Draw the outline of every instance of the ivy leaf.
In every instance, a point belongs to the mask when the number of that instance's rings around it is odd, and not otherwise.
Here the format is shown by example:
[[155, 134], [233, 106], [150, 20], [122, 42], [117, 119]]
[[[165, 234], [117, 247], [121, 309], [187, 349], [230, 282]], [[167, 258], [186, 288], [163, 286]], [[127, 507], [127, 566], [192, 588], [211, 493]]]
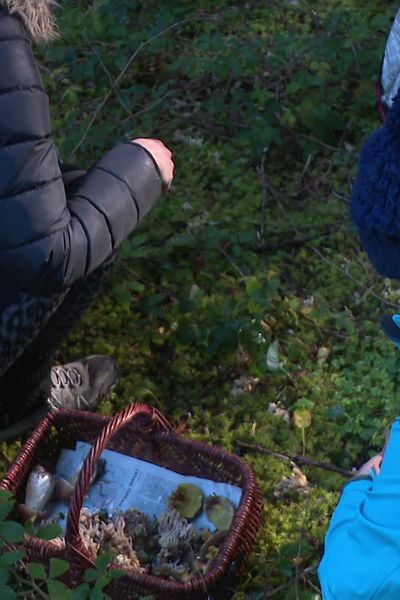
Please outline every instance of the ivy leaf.
[[0, 519], [1, 521], [5, 519], [8, 516], [15, 504], [15, 500], [7, 500], [9, 501], [1, 502], [0, 505]]
[[105, 596], [100, 588], [96, 587], [90, 591], [90, 595], [89, 596], [90, 600], [104, 600], [108, 597], [106, 596]]
[[64, 560], [55, 558], [51, 558], [50, 561], [50, 565], [49, 576], [52, 578], [56, 578], [62, 575], [68, 571], [69, 569], [69, 563]]
[[60, 536], [63, 532], [62, 528], [58, 524], [54, 523], [48, 523], [42, 527], [37, 530], [35, 534], [38, 538], [45, 540], [50, 540]]
[[116, 569], [109, 569], [111, 570], [107, 572], [107, 576], [109, 577], [110, 581], [119, 579], [125, 576], [126, 576], [126, 572], [122, 571], [124, 570]]
[[59, 581], [50, 579], [47, 582], [48, 592], [51, 600], [71, 600], [71, 591], [66, 585]]
[[299, 408], [294, 411], [293, 415], [293, 419], [295, 426], [301, 429], [305, 429], [309, 427], [311, 425], [312, 421], [312, 417], [311, 412], [304, 408]]
[[100, 575], [95, 584], [95, 587], [99, 589], [103, 589], [110, 581], [110, 578], [107, 573], [103, 573], [105, 574]]
[[0, 568], [0, 582], [1, 584], [5, 584], [9, 582], [11, 577], [9, 566], [5, 567]]
[[267, 368], [272, 371], [277, 371], [282, 370], [282, 365], [279, 361], [279, 344], [278, 340], [273, 341], [268, 348], [266, 360]]
[[29, 520], [24, 523], [24, 528], [25, 534], [33, 536], [36, 536], [36, 531], [34, 526], [32, 520]]
[[79, 586], [79, 587], [72, 591], [72, 593], [70, 597], [70, 600], [87, 600], [90, 589], [88, 583], [84, 583]]
[[15, 600], [17, 596], [15, 592], [8, 586], [3, 584], [0, 584], [0, 598], [3, 600]]
[[28, 563], [26, 567], [28, 573], [32, 579], [42, 580], [46, 580], [47, 578], [47, 574], [43, 565], [38, 563]]
[[106, 553], [103, 553], [97, 558], [95, 562], [97, 570], [101, 573], [105, 572], [111, 560], [111, 556], [109, 552], [104, 552]]
[[0, 503], [6, 502], [7, 501], [13, 498], [13, 494], [9, 490], [1, 489], [0, 490]]
[[98, 569], [89, 568], [85, 570], [84, 577], [84, 581], [87, 582], [91, 582], [97, 580], [98, 578], [102, 573], [97, 570]]
[[126, 286], [131, 292], [135, 293], [139, 293], [143, 292], [146, 288], [145, 289], [145, 285], [138, 281], [136, 280], [132, 279], [128, 282], [126, 282]]
[[24, 542], [24, 529], [22, 525], [18, 523], [11, 521], [2, 521], [0, 524], [0, 535], [4, 537], [8, 542], [13, 543]]
[[10, 551], [5, 553], [1, 556], [0, 557], [0, 567], [10, 566], [13, 565], [19, 561], [24, 555], [23, 551], [18, 550], [14, 550], [16, 551]]

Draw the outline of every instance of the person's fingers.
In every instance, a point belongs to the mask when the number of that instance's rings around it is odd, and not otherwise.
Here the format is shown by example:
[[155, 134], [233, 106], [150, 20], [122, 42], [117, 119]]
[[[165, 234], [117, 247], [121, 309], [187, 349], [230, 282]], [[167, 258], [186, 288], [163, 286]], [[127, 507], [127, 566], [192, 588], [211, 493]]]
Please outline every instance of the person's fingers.
[[382, 455], [380, 454], [373, 457], [364, 463], [357, 472], [357, 475], [368, 475], [371, 469], [375, 471], [377, 475], [378, 474], [379, 474], [382, 461]]
[[382, 461], [382, 455], [380, 454], [371, 459], [371, 468], [375, 471], [377, 475], [379, 475]]
[[151, 154], [159, 169], [162, 181], [162, 188], [164, 192], [169, 190], [172, 183], [174, 171], [174, 164], [172, 158], [172, 153], [170, 149], [166, 147], [164, 143], [160, 140], [143, 138], [136, 138], [132, 142], [142, 146]]
[[163, 190], [164, 192], [168, 192], [170, 190], [173, 180], [174, 170], [174, 166], [172, 162], [172, 166], [170, 170], [170, 174], [167, 181], [165, 182], [163, 186]]

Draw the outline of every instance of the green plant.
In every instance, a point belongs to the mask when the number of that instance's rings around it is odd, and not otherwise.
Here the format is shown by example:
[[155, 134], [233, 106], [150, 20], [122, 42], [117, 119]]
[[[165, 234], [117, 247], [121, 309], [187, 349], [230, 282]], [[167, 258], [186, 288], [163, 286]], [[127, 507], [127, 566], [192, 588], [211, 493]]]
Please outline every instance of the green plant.
[[42, 564], [34, 562], [28, 562], [25, 553], [23, 544], [26, 534], [33, 535], [41, 539], [48, 540], [54, 539], [62, 533], [61, 528], [54, 524], [50, 524], [37, 528], [29, 520], [24, 526], [8, 518], [15, 505], [15, 501], [10, 493], [4, 490], [0, 490], [0, 594], [3, 600], [13, 600], [20, 596], [27, 597], [44, 598], [50, 600], [107, 600], [108, 596], [103, 590], [111, 581], [123, 575], [121, 571], [116, 571], [107, 572], [107, 567], [110, 562], [111, 556], [106, 553], [102, 554], [96, 561], [96, 569], [86, 569], [84, 576], [84, 583], [72, 590], [58, 578], [66, 574], [70, 567], [67, 561], [56, 558], [50, 558], [48, 570]]

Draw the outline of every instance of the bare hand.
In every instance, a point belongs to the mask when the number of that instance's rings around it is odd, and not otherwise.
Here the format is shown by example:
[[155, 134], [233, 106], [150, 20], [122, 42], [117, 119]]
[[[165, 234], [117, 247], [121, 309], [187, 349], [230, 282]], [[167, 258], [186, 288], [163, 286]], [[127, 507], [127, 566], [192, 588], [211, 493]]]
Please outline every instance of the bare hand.
[[155, 139], [138, 138], [133, 140], [133, 143], [140, 145], [144, 148], [151, 154], [159, 169], [161, 175], [163, 190], [168, 191], [172, 183], [174, 170], [174, 164], [171, 151], [159, 140]]
[[370, 459], [360, 467], [360, 468], [356, 473], [357, 477], [359, 475], [368, 475], [371, 469], [379, 476], [381, 464], [383, 459], [382, 454], [378, 454]]

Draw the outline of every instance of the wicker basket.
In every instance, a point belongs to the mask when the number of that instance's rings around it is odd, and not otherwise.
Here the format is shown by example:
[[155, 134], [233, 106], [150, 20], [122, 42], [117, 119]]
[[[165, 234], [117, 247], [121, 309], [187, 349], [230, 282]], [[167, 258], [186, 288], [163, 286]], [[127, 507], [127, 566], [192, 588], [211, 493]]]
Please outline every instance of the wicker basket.
[[249, 556], [262, 520], [263, 503], [260, 489], [250, 468], [238, 457], [207, 444], [189, 439], [173, 432], [170, 424], [157, 410], [146, 405], [133, 404], [112, 418], [79, 411], [60, 411], [51, 413], [37, 427], [0, 483], [0, 488], [10, 490], [20, 502], [24, 501], [26, 482], [32, 468], [39, 463], [51, 471], [55, 468], [61, 449], [74, 448], [76, 441], [81, 440], [93, 445], [80, 473], [70, 504], [67, 519], [65, 541], [44, 541], [32, 536], [26, 537], [26, 551], [30, 560], [39, 561], [46, 565], [51, 557], [65, 558], [71, 565], [67, 581], [72, 585], [78, 584], [85, 568], [93, 566], [93, 559], [82, 541], [79, 530], [79, 518], [84, 497], [100, 456], [106, 447], [173, 470], [186, 475], [193, 475], [239, 486], [242, 491], [242, 497], [231, 527], [207, 573], [203, 576], [197, 575], [186, 583], [178, 583], [161, 577], [138, 573], [129, 573], [124, 577], [111, 583], [106, 591], [114, 599], [135, 600], [142, 595], [152, 595], [158, 599], [229, 599]]

